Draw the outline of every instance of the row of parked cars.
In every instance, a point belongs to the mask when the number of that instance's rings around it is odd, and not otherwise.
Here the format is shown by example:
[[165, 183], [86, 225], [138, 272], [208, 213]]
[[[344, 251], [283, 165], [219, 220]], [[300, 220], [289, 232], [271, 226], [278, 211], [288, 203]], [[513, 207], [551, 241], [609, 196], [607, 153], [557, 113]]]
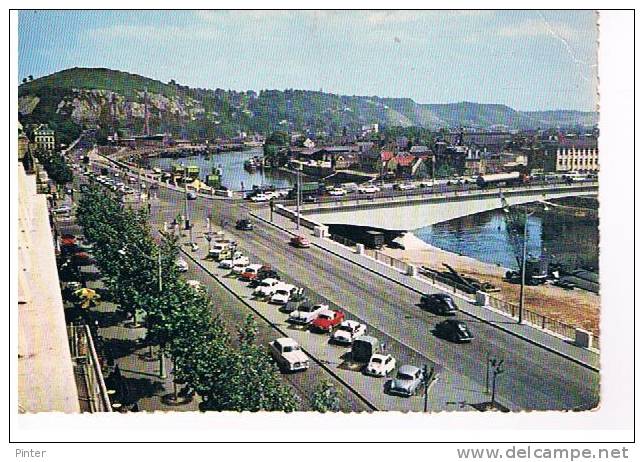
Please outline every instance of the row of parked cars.
[[[307, 329], [313, 333], [327, 334], [329, 343], [350, 348], [348, 357], [350, 361], [361, 366], [362, 373], [376, 377], [394, 377], [387, 383], [386, 392], [396, 395], [413, 396], [424, 381], [423, 371], [415, 365], [403, 365], [397, 368], [396, 358], [385, 351], [383, 344], [375, 337], [368, 335], [366, 324], [348, 318], [342, 310], [332, 308], [326, 303], [313, 302], [306, 297], [303, 288], [283, 281], [277, 271], [265, 264], [254, 262], [239, 249], [235, 241], [226, 237], [223, 233], [215, 233], [211, 238], [208, 258], [217, 261], [220, 268], [228, 270], [240, 280], [247, 282], [254, 298], [276, 306], [286, 315], [286, 322]], [[295, 372], [307, 370], [311, 364], [311, 360], [294, 338], [284, 337], [273, 340], [269, 345], [269, 352], [283, 372]], [[421, 296], [420, 306], [441, 315], [454, 315], [458, 308], [448, 294], [428, 294]], [[456, 342], [469, 342], [473, 337], [463, 322], [455, 319], [449, 319], [438, 324], [436, 330], [439, 335]], [[289, 243], [297, 247], [307, 247], [311, 244], [304, 236], [294, 236]], [[253, 229], [252, 222], [243, 218], [234, 226], [242, 231]], [[178, 266], [187, 269], [185, 262], [178, 262]]]
[[[330, 308], [328, 304], [313, 302], [306, 297], [303, 288], [282, 281], [279, 274], [269, 266], [259, 263], [252, 263], [249, 258], [236, 250], [223, 249], [214, 257], [219, 263], [219, 267], [229, 270], [241, 280], [248, 282], [248, 286], [252, 291], [253, 298], [266, 301], [287, 315], [286, 322], [290, 324], [303, 327], [314, 333], [327, 334], [329, 343], [350, 348], [349, 357], [351, 362], [361, 365], [361, 369], [364, 374], [376, 377], [393, 377], [387, 384], [386, 391], [394, 395], [411, 396], [415, 394], [425, 379], [421, 368], [408, 364], [397, 367], [397, 362], [393, 355], [387, 353], [379, 340], [367, 334], [366, 324], [348, 318], [342, 310]], [[311, 360], [294, 338], [284, 337], [276, 339], [269, 343], [269, 352], [283, 372], [295, 372], [307, 370], [311, 364]], [[456, 313], [457, 309], [450, 297], [438, 294], [423, 296], [421, 306], [447, 316]], [[471, 341], [471, 335], [462, 322], [451, 319], [439, 324], [436, 330], [443, 329], [446, 337], [454, 341]], [[296, 237], [290, 244], [296, 245], [300, 238]]]

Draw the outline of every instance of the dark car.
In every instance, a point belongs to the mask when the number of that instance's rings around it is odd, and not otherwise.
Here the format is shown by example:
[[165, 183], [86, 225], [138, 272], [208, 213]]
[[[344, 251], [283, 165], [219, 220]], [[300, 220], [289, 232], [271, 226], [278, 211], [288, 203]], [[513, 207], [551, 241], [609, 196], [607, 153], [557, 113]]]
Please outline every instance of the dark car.
[[256, 278], [250, 281], [249, 287], [256, 287], [263, 280], [269, 278], [280, 280], [281, 279], [278, 273], [274, 270], [266, 268], [268, 269], [262, 269], [258, 272]]
[[241, 219], [236, 222], [235, 228], [239, 230], [244, 230], [248, 231], [253, 229], [253, 225], [251, 221], [247, 219]]
[[471, 342], [473, 336], [464, 322], [454, 319], [448, 319], [437, 324], [435, 330], [436, 334], [441, 337], [457, 343], [462, 343]]
[[458, 309], [450, 295], [446, 294], [425, 294], [421, 296], [420, 303], [423, 309], [427, 309], [437, 314], [444, 315], [455, 315]]

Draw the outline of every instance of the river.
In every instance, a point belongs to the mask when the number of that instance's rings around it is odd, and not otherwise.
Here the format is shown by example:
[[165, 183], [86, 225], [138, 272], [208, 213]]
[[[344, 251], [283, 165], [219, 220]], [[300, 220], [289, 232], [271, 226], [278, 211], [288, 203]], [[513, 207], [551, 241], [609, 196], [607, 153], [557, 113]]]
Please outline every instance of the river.
[[[448, 221], [413, 231], [416, 236], [429, 244], [447, 251], [471, 257], [481, 261], [502, 266], [506, 268], [517, 269], [518, 265], [506, 226], [504, 212], [499, 209]], [[599, 234], [597, 221], [562, 217], [548, 212], [538, 212], [528, 218], [528, 242], [527, 253], [537, 257], [548, 257], [549, 261], [560, 263], [570, 269], [582, 267], [598, 268]]]
[[272, 185], [278, 188], [289, 188], [295, 183], [294, 176], [288, 173], [275, 169], [270, 169], [251, 173], [244, 169], [244, 161], [255, 156], [259, 156], [263, 154], [262, 148], [254, 148], [247, 151], [225, 152], [208, 156], [194, 156], [178, 158], [150, 158], [149, 163], [151, 168], [156, 167], [169, 171], [173, 165], [183, 163], [187, 165], [195, 165], [200, 167], [200, 178], [204, 178], [215, 167], [222, 168], [222, 184], [229, 189], [237, 191], [242, 190], [250, 190], [253, 185]]

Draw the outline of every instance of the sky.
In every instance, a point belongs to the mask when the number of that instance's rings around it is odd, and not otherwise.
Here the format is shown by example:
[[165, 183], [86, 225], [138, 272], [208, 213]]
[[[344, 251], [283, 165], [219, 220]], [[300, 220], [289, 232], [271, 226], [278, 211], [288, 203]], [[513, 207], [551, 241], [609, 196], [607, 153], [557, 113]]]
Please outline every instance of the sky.
[[172, 79], [183, 85], [214, 89], [254, 90], [291, 88], [323, 91], [337, 94], [411, 98], [420, 103], [445, 103], [465, 101], [504, 104], [519, 110], [573, 109], [587, 111], [597, 109], [597, 15], [590, 11], [328, 11], [20, 11], [18, 19], [18, 81], [31, 74], [34, 78], [72, 67], [103, 67], [130, 72], [167, 82]]

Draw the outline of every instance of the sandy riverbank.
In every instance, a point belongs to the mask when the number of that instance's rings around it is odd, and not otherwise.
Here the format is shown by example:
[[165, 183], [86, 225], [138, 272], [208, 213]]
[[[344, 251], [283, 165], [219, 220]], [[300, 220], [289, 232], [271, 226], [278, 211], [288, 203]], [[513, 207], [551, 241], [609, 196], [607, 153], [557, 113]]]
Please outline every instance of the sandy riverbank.
[[[459, 272], [483, 281], [488, 281], [501, 290], [495, 296], [514, 303], [518, 303], [520, 286], [503, 281], [507, 269], [502, 267], [482, 262], [467, 256], [462, 256], [437, 248], [426, 243], [411, 233], [407, 233], [396, 241], [406, 246], [404, 250], [384, 248], [383, 252], [397, 259], [419, 266], [424, 265], [436, 270], [443, 271], [447, 270], [441, 263], [446, 263]], [[586, 328], [596, 333], [599, 333], [600, 297], [593, 293], [578, 289], [568, 290], [550, 285], [527, 286], [525, 292], [525, 306], [532, 311], [548, 316], [566, 323]]]

